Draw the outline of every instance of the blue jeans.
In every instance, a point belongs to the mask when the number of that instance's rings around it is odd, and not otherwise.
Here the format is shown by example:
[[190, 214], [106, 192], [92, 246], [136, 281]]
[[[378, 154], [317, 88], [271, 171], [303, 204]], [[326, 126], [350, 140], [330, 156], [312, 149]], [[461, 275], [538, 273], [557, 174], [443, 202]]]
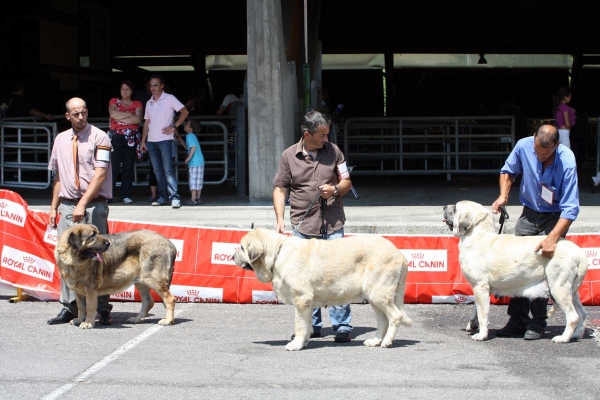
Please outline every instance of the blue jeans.
[[[166, 200], [180, 199], [179, 197], [174, 165], [171, 140], [164, 140], [166, 141], [154, 142], [148, 142], [147, 145], [153, 169], [156, 176], [158, 196]], [[167, 189], [168, 187], [169, 196], [167, 196]]]
[[[348, 305], [338, 306], [329, 306], [329, 315], [333, 330], [337, 332], [340, 331], [345, 331], [352, 332], [351, 317], [351, 311], [349, 303]], [[305, 235], [295, 230], [293, 235], [301, 238], [308, 239], [314, 238], [318, 239], [330, 240], [339, 239], [344, 237], [344, 228], [342, 228], [329, 234], [326, 239], [321, 236], [317, 236]], [[315, 308], [313, 311], [312, 322], [314, 332], [320, 332], [323, 324], [321, 313], [321, 308]]]

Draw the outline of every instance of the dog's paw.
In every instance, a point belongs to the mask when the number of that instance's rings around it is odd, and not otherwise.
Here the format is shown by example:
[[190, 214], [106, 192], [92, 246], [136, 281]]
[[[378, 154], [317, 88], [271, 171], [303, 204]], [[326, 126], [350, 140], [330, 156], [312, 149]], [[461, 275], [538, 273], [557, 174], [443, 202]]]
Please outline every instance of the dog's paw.
[[83, 322], [79, 325], [80, 329], [92, 329], [94, 328], [94, 324], [92, 323]]
[[82, 317], [82, 319], [76, 318], [72, 320], [71, 319], [70, 324], [76, 326], [80, 326], [81, 324], [84, 320]]
[[126, 323], [131, 324], [139, 324], [144, 322], [144, 318], [136, 317], [131, 317], [126, 320]]
[[368, 347], [377, 347], [381, 345], [382, 341], [382, 340], [376, 337], [370, 339], [368, 339], [363, 342], [364, 345]]
[[306, 347], [304, 342], [300, 340], [296, 340], [296, 339], [287, 344], [286, 346], [286, 350], [289, 351], [298, 351]]
[[566, 338], [564, 335], [560, 335], [552, 338], [552, 342], [555, 343], [568, 343], [570, 342], [570, 338], [567, 336]]
[[166, 319], [163, 319], [159, 320], [158, 324], [163, 326], [170, 325], [174, 325], [174, 320], [169, 320], [165, 318]]
[[476, 341], [483, 341], [487, 339], [487, 334], [486, 334], [479, 332], [479, 333], [472, 335], [471, 338]]

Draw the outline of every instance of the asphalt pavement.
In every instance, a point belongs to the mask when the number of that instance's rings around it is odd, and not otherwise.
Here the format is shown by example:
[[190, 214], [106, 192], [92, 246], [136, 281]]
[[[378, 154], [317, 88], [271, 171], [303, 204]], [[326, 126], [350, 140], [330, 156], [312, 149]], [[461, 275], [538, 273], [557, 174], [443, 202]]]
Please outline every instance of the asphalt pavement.
[[137, 314], [140, 303], [114, 302], [113, 325], [84, 330], [70, 325], [47, 325], [46, 321], [60, 310], [59, 304], [32, 299], [14, 303], [9, 302], [15, 291], [0, 287], [0, 315], [5, 322], [0, 326], [0, 399], [154, 399], [283, 399], [350, 398], [371, 399], [394, 398], [427, 399], [501, 398], [508, 399], [593, 399], [599, 396], [600, 350], [596, 331], [600, 326], [600, 308], [586, 307], [590, 314], [590, 326], [582, 340], [565, 344], [552, 343], [551, 338], [564, 330], [564, 314], [558, 310], [549, 320], [545, 338], [530, 342], [519, 338], [496, 338], [494, 332], [507, 322], [506, 305], [490, 306], [490, 340], [475, 343], [465, 331], [472, 305], [432, 304], [407, 304], [406, 309], [413, 322], [413, 327], [401, 327], [391, 348], [367, 348], [361, 343], [375, 334], [376, 316], [368, 304], [353, 304], [353, 340], [349, 343], [335, 343], [326, 311], [324, 315], [324, 338], [311, 339], [307, 348], [298, 352], [289, 352], [284, 349], [293, 331], [294, 312], [292, 306], [278, 305], [177, 303], [174, 326], [161, 327], [156, 323], [164, 314], [164, 308], [157, 302], [145, 324], [125, 324], [126, 319]]

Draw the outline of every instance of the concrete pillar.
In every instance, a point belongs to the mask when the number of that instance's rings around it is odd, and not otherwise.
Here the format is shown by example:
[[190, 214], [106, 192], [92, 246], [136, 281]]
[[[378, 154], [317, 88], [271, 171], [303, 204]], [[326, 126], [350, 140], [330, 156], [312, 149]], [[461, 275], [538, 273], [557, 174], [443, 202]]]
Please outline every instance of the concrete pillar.
[[295, 65], [287, 62], [286, 57], [282, 21], [281, 0], [247, 0], [247, 47], [248, 63], [247, 67], [248, 85], [248, 135], [249, 195], [250, 201], [263, 201], [272, 199], [273, 188], [272, 181], [277, 169], [281, 153], [299, 137], [294, 126], [294, 111], [297, 100]]

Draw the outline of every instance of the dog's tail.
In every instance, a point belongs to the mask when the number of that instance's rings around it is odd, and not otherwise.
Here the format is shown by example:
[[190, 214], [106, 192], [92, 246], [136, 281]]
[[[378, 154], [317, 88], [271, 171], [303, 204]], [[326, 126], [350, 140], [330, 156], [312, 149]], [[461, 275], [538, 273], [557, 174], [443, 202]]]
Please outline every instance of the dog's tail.
[[175, 263], [177, 255], [177, 250], [175, 246], [171, 243], [170, 266], [168, 274], [168, 284], [170, 288], [173, 276]]

